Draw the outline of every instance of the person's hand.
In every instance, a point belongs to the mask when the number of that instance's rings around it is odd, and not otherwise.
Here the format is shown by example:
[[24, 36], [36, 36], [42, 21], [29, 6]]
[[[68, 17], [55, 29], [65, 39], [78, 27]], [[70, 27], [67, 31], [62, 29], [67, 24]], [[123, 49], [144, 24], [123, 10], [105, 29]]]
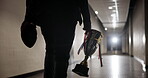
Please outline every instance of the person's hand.
[[21, 36], [22, 40], [26, 46], [30, 48], [33, 47], [33, 46], [35, 43], [37, 39], [37, 34], [36, 25], [32, 23], [24, 21], [21, 26]]
[[85, 30], [85, 33], [86, 35], [90, 33], [92, 31], [90, 30]]
[[29, 27], [34, 28], [36, 28], [36, 25], [30, 22], [24, 21], [21, 26], [21, 31], [22, 31]]

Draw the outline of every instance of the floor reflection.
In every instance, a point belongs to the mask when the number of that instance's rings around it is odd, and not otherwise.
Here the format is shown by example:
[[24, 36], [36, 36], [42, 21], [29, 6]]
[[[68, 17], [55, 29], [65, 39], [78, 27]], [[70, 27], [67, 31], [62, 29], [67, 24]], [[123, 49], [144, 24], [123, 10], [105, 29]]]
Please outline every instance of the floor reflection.
[[[98, 58], [96, 57], [97, 58], [93, 58], [89, 60], [89, 77], [87, 78], [147, 78], [146, 76], [146, 72], [144, 72], [142, 68], [143, 68], [141, 64], [136, 60], [133, 58], [129, 56], [123, 55], [103, 55], [103, 67], [100, 67], [100, 62]], [[72, 72], [71, 73], [71, 69], [69, 69], [68, 76], [68, 78], [84, 78], [86, 77], [81, 77], [77, 75]], [[72, 65], [70, 66], [73, 66], [69, 68], [71, 68], [75, 67]]]
[[[80, 62], [77, 62], [73, 64], [70, 65], [68, 71], [68, 77], [66, 78], [148, 78], [147, 73], [146, 75], [146, 71], [145, 73], [142, 68], [143, 68], [141, 63], [139, 63], [136, 59], [126, 55], [103, 55], [103, 67], [100, 66], [100, 61], [97, 56], [92, 58], [88, 61], [89, 71], [89, 77], [83, 77], [76, 74], [72, 72], [72, 69], [76, 66], [74, 65]], [[43, 73], [30, 77], [26, 77], [29, 78], [43, 78]]]
[[120, 65], [121, 67], [120, 63], [121, 64], [119, 59], [120, 57], [116, 55], [114, 55], [110, 60], [111, 64], [110, 65], [111, 68], [109, 69], [112, 71], [110, 71], [112, 75], [113, 78], [118, 78], [119, 73], [120, 73], [121, 68]]

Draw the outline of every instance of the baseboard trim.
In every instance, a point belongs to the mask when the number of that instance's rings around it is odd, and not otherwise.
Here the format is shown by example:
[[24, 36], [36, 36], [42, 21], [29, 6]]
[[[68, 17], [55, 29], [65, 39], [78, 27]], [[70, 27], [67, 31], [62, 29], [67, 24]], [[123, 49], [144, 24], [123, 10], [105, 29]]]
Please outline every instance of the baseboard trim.
[[44, 70], [40, 70], [32, 72], [19, 75], [11, 77], [7, 77], [10, 78], [24, 78], [38, 74], [44, 72]]

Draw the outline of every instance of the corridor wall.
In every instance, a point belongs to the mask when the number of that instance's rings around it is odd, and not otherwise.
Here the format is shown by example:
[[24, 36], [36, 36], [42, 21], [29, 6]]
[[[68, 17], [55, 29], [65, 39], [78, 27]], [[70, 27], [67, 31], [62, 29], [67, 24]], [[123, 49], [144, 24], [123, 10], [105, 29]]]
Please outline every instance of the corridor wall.
[[146, 55], [145, 53], [146, 59], [146, 69], [148, 69], [148, 30], [147, 32], [148, 28], [148, 7], [147, 9], [148, 5], [148, 0], [145, 0], [145, 5], [144, 3], [145, 7], [145, 39], [146, 37], [145, 42], [146, 46], [145, 51]]
[[133, 13], [132, 24], [133, 22], [132, 26], [133, 24], [133, 55], [143, 60], [145, 60], [145, 18], [143, 17], [145, 17], [144, 13], [145, 15], [144, 10], [144, 0], [137, 0]]
[[129, 53], [130, 55], [135, 57], [140, 63], [145, 64], [146, 64], [146, 49], [145, 51], [146, 47], [146, 35], [145, 31], [146, 33], [145, 26], [146, 28], [145, 21], [146, 23], [145, 16], [145, 7], [146, 9], [145, 4], [145, 0], [136, 0], [135, 5], [134, 7], [130, 7], [132, 8], [132, 12], [129, 17], [130, 18], [129, 23]]
[[43, 69], [44, 51], [45, 53], [44, 46], [44, 42], [42, 36], [40, 32], [40, 28], [38, 27], [37, 29], [38, 33], [38, 37], [37, 42], [33, 48], [27, 48], [23, 43], [20, 36], [20, 27], [22, 22], [24, 18], [25, 8], [25, 1], [27, 0], [0, 0], [0, 78], [5, 78], [13, 76], [22, 74], [39, 70]]

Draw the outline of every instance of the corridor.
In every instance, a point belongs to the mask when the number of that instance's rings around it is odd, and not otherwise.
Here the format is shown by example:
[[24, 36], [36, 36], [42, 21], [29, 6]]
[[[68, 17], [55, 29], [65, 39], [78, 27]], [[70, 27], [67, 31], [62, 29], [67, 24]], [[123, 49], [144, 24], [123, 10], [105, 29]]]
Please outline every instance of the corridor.
[[[71, 57], [70, 59], [70, 63], [68, 71], [68, 78], [148, 78], [147, 72], [148, 70], [148, 7], [148, 0], [89, 0], [90, 21], [91, 20], [92, 29], [99, 31], [103, 34], [103, 38], [100, 44], [101, 45], [100, 49], [103, 56], [103, 67], [100, 66], [100, 61], [97, 56], [98, 51], [94, 53], [91, 59], [88, 60], [89, 72], [89, 77], [83, 77], [76, 74], [72, 72], [76, 64], [79, 64], [82, 60], [84, 56], [83, 50], [78, 56], [77, 52], [84, 41], [84, 35], [85, 31], [83, 30], [84, 24], [80, 25], [78, 22], [75, 31], [75, 37], [70, 53]], [[25, 17], [26, 7], [26, 0], [0, 0], [0, 78], [43, 78], [44, 61], [46, 49], [46, 45], [40, 26], [36, 26], [37, 34], [37, 39], [35, 44], [32, 48], [28, 48], [23, 42], [21, 37], [21, 33], [20, 29]], [[54, 12], [58, 14], [54, 19], [59, 19], [60, 12]], [[61, 33], [57, 36], [63, 37]], [[55, 21], [56, 23], [60, 23], [59, 21]], [[55, 11], [59, 11], [56, 8]], [[119, 53], [118, 55], [115, 53]], [[111, 53], [114, 52], [114, 54]], [[36, 1], [38, 0], [33, 0]], [[37, 70], [37, 75], [36, 73]]]
[[[89, 77], [85, 77], [79, 76], [71, 71], [75, 66], [75, 64], [71, 64], [69, 67], [68, 74], [68, 78], [147, 78], [147, 76], [146, 71], [145, 73], [142, 66], [143, 65], [139, 63], [141, 62], [139, 62], [133, 57], [131, 57], [127, 55], [103, 55], [103, 65], [105, 66], [101, 67], [100, 66], [100, 62], [97, 57], [93, 57], [88, 61], [89, 63], [88, 62], [89, 68]], [[25, 77], [28, 78], [43, 78], [43, 72], [29, 77]]]

